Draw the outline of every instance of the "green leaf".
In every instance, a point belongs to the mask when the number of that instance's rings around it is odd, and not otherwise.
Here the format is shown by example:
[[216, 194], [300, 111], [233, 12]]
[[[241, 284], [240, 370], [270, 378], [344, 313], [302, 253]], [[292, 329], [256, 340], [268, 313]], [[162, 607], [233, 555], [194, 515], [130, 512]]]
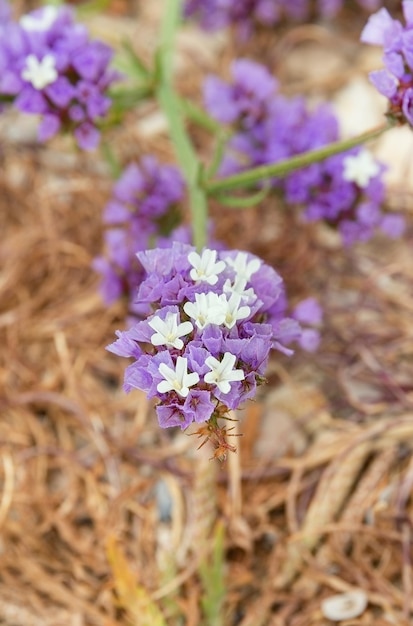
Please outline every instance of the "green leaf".
[[[135, 51], [131, 43], [128, 39], [122, 40], [121, 48], [124, 52], [126, 57], [126, 62], [127, 64], [123, 66], [128, 74], [129, 76], [129, 67], [131, 70], [131, 74], [137, 78], [147, 83], [152, 79], [151, 71], [147, 68], [145, 64], [140, 58]], [[122, 57], [117, 62], [121, 70], [122, 68]]]

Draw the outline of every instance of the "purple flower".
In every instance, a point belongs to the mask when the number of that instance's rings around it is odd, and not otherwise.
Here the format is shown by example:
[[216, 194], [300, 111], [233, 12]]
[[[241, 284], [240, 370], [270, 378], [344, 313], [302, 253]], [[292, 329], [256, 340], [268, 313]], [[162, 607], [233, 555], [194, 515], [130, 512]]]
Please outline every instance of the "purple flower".
[[191, 390], [184, 402], [184, 409], [187, 415], [191, 418], [189, 423], [196, 422], [200, 423], [205, 422], [210, 418], [215, 409], [215, 405], [211, 400], [211, 395], [209, 391], [203, 390]]
[[413, 107], [412, 103], [413, 85], [413, 10], [411, 0], [403, 0], [402, 5], [406, 26], [402, 25], [400, 21], [393, 19], [387, 10], [383, 8], [370, 17], [361, 35], [362, 42], [383, 47], [383, 61], [386, 69], [377, 70], [370, 73], [370, 80], [380, 93], [389, 100], [387, 116], [397, 122], [402, 123], [406, 122], [413, 127]]
[[[226, 175], [252, 167], [275, 162], [309, 151], [339, 140], [339, 126], [336, 116], [328, 106], [323, 105], [311, 110], [303, 98], [286, 98], [276, 92], [276, 84], [266, 69], [259, 65], [242, 59], [233, 65], [232, 71], [233, 79], [229, 84], [215, 77], [209, 77], [206, 86], [206, 106], [211, 115], [221, 121], [232, 121], [234, 133], [228, 144], [219, 173]], [[339, 232], [345, 245], [368, 240], [377, 232], [383, 217], [384, 186], [383, 179], [384, 167], [365, 149], [355, 148], [345, 153], [339, 154], [291, 173], [282, 179], [273, 179], [270, 183], [276, 191], [284, 196], [285, 205], [299, 210], [302, 221], [323, 221]], [[387, 69], [376, 73], [382, 90], [390, 95], [397, 89], [398, 81]], [[403, 111], [406, 117], [413, 120], [413, 87], [404, 91]], [[256, 296], [265, 303], [267, 293], [264, 279], [261, 287], [255, 286]], [[393, 67], [397, 64], [393, 54]], [[269, 284], [276, 285], [272, 279]]]
[[[109, 227], [106, 233], [106, 262], [95, 262], [95, 267], [102, 277], [101, 292], [107, 305], [124, 295], [130, 302], [130, 309], [137, 309], [134, 303], [137, 289], [143, 278], [146, 260], [137, 258], [137, 252], [150, 248], [152, 240], [155, 244], [161, 232], [164, 236], [162, 239], [165, 246], [165, 239], [174, 238], [174, 223], [176, 218], [177, 204], [182, 200], [184, 193], [184, 182], [179, 172], [175, 167], [161, 164], [153, 157], [144, 157], [140, 164], [132, 163], [128, 165], [114, 186], [112, 196], [104, 210], [104, 224]], [[153, 296], [149, 282], [146, 286], [147, 296], [146, 300], [150, 302]], [[153, 288], [159, 289], [159, 282]], [[142, 291], [140, 299], [145, 299]]]
[[[234, 25], [240, 38], [245, 39], [250, 36], [255, 25], [270, 27], [284, 19], [299, 21], [308, 20], [315, 6], [319, 17], [330, 18], [335, 17], [344, 5], [344, 0], [318, 0], [314, 3], [310, 0], [186, 0], [184, 7], [184, 13], [186, 17], [196, 19], [205, 30], [215, 30]], [[358, 4], [364, 9], [370, 11], [377, 9], [380, 4], [380, 0], [358, 0]]]
[[[129, 330], [117, 333], [117, 340], [107, 348], [117, 355], [135, 359], [125, 372], [124, 390], [139, 388], [150, 397], [158, 398], [157, 414], [161, 427], [178, 426], [183, 429], [192, 423], [210, 422], [215, 429], [217, 419], [230, 409], [235, 409], [245, 400], [255, 395], [257, 385], [262, 383], [270, 349], [274, 347], [290, 354], [284, 343], [300, 333], [298, 322], [284, 317], [280, 307], [275, 321], [276, 301], [284, 295], [282, 278], [259, 258], [246, 252], [204, 249], [200, 254], [186, 243], [174, 243], [170, 249], [159, 248], [140, 252], [138, 256], [146, 273], [139, 288], [137, 304], [148, 303], [152, 312], [147, 318], [132, 326]], [[172, 298], [176, 302], [172, 305], [164, 305]]]
[[320, 325], [322, 321], [323, 314], [322, 309], [320, 305], [315, 298], [310, 297], [298, 303], [294, 309], [292, 314], [295, 319], [302, 323], [313, 325]]
[[270, 99], [275, 93], [277, 86], [277, 82], [271, 75], [265, 67], [248, 59], [238, 59], [232, 63], [231, 72], [233, 81], [230, 86], [213, 75], [206, 79], [204, 86], [204, 99], [206, 107], [212, 116], [224, 123], [234, 123], [246, 128], [256, 125], [266, 114], [266, 110]]
[[22, 112], [42, 115], [38, 136], [40, 141], [45, 141], [61, 130], [72, 132], [79, 146], [85, 150], [94, 150], [98, 144], [101, 137], [96, 125], [107, 113], [111, 103], [106, 94], [108, 87], [121, 76], [109, 68], [113, 52], [105, 43], [91, 40], [84, 26], [75, 22], [72, 8], [65, 6], [44, 6], [24, 15], [19, 22], [14, 22], [8, 17], [7, 30], [0, 26], [0, 96], [14, 96], [13, 104]]

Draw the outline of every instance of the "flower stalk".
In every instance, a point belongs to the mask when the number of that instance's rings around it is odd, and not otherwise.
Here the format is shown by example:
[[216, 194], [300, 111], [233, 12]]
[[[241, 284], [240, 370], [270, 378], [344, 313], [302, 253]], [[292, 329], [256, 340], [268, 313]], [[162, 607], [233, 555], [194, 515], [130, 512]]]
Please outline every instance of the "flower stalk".
[[207, 196], [200, 183], [202, 167], [185, 126], [185, 121], [181, 102], [172, 85], [172, 66], [174, 42], [177, 29], [179, 25], [179, 18], [181, 10], [181, 0], [168, 0], [163, 22], [158, 50], [158, 86], [156, 93], [159, 104], [168, 121], [171, 139], [182, 171], [187, 183], [191, 216], [193, 243], [199, 251], [206, 245], [208, 213]]
[[318, 149], [310, 151], [276, 163], [255, 167], [246, 171], [220, 179], [209, 181], [204, 181], [204, 190], [208, 196], [215, 196], [225, 192], [242, 188], [249, 187], [255, 183], [261, 182], [273, 177], [283, 177], [296, 170], [324, 160], [332, 156], [348, 150], [354, 147], [375, 139], [394, 126], [393, 122], [387, 121], [385, 124], [365, 132], [355, 137], [335, 142]]

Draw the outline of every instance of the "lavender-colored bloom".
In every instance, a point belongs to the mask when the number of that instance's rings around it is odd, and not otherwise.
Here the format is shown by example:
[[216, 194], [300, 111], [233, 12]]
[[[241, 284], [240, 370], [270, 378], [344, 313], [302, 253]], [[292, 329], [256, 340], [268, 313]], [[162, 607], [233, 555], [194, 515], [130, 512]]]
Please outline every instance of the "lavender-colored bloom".
[[[344, 5], [344, 0], [211, 0], [186, 0], [184, 7], [184, 13], [186, 17], [197, 20], [205, 30], [217, 30], [234, 25], [240, 38], [244, 39], [250, 36], [255, 25], [270, 27], [284, 19], [298, 21], [308, 20], [314, 11], [322, 18], [331, 18], [337, 15]], [[360, 7], [368, 11], [376, 10], [380, 5], [380, 0], [357, 0]]]
[[294, 309], [292, 313], [293, 317], [302, 323], [313, 325], [320, 325], [322, 321], [323, 314], [321, 306], [315, 298], [310, 297], [298, 303]]
[[5, 29], [7, 25], [11, 20], [11, 7], [9, 3], [5, 0], [0, 0], [0, 32], [4, 29]]
[[[256, 63], [250, 65], [243, 59], [234, 64], [232, 69], [233, 81], [229, 84], [210, 76], [207, 83], [205, 104], [210, 114], [221, 121], [230, 120], [235, 131], [227, 146], [220, 171], [224, 175], [289, 158], [339, 140], [339, 126], [336, 116], [328, 106], [322, 105], [311, 110], [303, 98], [287, 98], [277, 93], [276, 84], [266, 70]], [[323, 161], [295, 171], [283, 178], [269, 181], [273, 188], [282, 193], [286, 204], [300, 210], [302, 220], [308, 222], [322, 220], [339, 232], [345, 245], [350, 245], [370, 239], [380, 227], [383, 216], [384, 188], [383, 177], [384, 167], [365, 149], [355, 148], [347, 152], [333, 156]], [[382, 89], [390, 95], [399, 88], [397, 80], [387, 69], [376, 73]], [[413, 88], [405, 90], [402, 106], [405, 116], [413, 121]], [[256, 74], [257, 87], [253, 90], [247, 89], [252, 71]], [[265, 301], [266, 288], [256, 291], [258, 298]], [[381, 30], [375, 27], [372, 37], [384, 36]], [[392, 57], [394, 67], [397, 61]]]
[[[98, 145], [100, 138], [98, 123], [107, 113], [111, 103], [106, 93], [110, 85], [121, 76], [109, 68], [113, 52], [110, 47], [99, 41], [91, 40], [85, 27], [75, 22], [73, 10], [65, 5], [59, 7], [45, 6], [24, 15], [17, 23], [8, 17], [7, 28], [0, 26], [0, 96], [11, 98], [15, 107], [25, 113], [33, 113], [42, 115], [38, 133], [39, 141], [46, 141], [60, 131], [73, 132], [78, 146], [85, 150], [93, 150]], [[0, 20], [5, 8], [0, 7]]]
[[368, 44], [383, 46], [383, 61], [386, 69], [377, 70], [370, 73], [370, 80], [380, 93], [389, 100], [387, 116], [397, 122], [402, 123], [406, 122], [413, 128], [413, 9], [411, 0], [403, 0], [402, 5], [406, 26], [402, 25], [400, 21], [393, 19], [387, 10], [383, 8], [370, 17], [361, 35], [361, 41]]
[[319, 346], [321, 338], [318, 330], [311, 328], [303, 328], [299, 341], [300, 347], [306, 351], [311, 353], [316, 352]]
[[396, 214], [386, 214], [381, 220], [379, 227], [383, 234], [393, 239], [400, 238], [403, 234], [405, 230], [406, 226], [403, 216]]
[[[137, 303], [142, 299], [151, 306], [152, 314], [125, 331], [117, 333], [117, 340], [107, 348], [118, 356], [131, 357], [135, 360], [125, 371], [124, 390], [138, 388], [158, 400], [157, 413], [161, 427], [178, 426], [183, 429], [193, 422], [201, 423], [216, 419], [230, 409], [235, 409], [245, 400], [255, 395], [257, 385], [261, 384], [271, 347], [288, 354], [293, 352], [285, 346], [286, 333], [282, 329], [291, 328], [287, 340], [291, 340], [293, 326], [296, 339], [300, 334], [298, 321], [285, 319], [280, 309], [275, 313], [277, 300], [283, 297], [284, 289], [281, 277], [257, 257], [247, 252], [205, 249], [198, 255], [193, 247], [183, 243], [174, 243], [170, 249], [158, 248], [141, 252], [138, 256], [146, 272], [139, 289]], [[208, 317], [208, 323], [196, 323], [201, 313]], [[167, 304], [173, 298], [174, 305]]]
[[275, 93], [277, 86], [277, 82], [265, 67], [248, 59], [238, 59], [233, 62], [231, 72], [233, 81], [231, 85], [227, 84], [215, 76], [211, 76], [206, 79], [204, 86], [204, 98], [206, 106], [212, 116], [224, 123], [235, 123], [244, 128], [254, 127], [266, 115], [269, 100]]
[[[139, 260], [136, 255], [139, 251], [148, 249], [152, 242], [156, 244], [160, 238], [164, 247], [169, 238], [174, 239], [177, 205], [182, 200], [184, 193], [184, 182], [178, 170], [174, 166], [162, 165], [152, 156], [143, 158], [140, 164], [132, 163], [128, 165], [114, 186], [112, 197], [105, 207], [103, 217], [104, 223], [107, 228], [105, 236], [106, 244], [106, 257], [95, 260], [94, 267], [102, 275], [101, 294], [108, 305], [123, 295], [130, 303], [131, 312], [139, 313], [143, 309], [134, 303], [137, 290], [144, 275], [145, 261]], [[147, 301], [151, 302], [153, 295], [147, 283]], [[182, 226], [178, 233], [178, 237], [183, 239]], [[161, 289], [160, 285], [156, 282], [154, 289]]]

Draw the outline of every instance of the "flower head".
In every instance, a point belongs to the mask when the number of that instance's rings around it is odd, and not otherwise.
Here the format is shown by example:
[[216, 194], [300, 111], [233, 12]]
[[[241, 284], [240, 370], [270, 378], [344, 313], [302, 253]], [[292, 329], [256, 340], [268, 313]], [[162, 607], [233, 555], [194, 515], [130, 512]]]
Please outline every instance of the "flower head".
[[216, 385], [223, 394], [229, 393], [231, 389], [230, 383], [236, 381], [242, 381], [245, 377], [245, 372], [241, 369], [233, 369], [236, 362], [236, 356], [228, 352], [225, 352], [221, 361], [211, 356], [206, 359], [206, 364], [211, 371], [205, 374], [204, 379], [206, 383]]
[[182, 337], [187, 335], [192, 332], [193, 328], [192, 324], [188, 321], [182, 323], [178, 323], [178, 314], [176, 313], [168, 312], [164, 320], [160, 317], [156, 315], [148, 322], [149, 326], [156, 331], [151, 337], [151, 343], [155, 346], [162, 346], [160, 345], [170, 346], [178, 349], [182, 349], [183, 345]]
[[120, 74], [109, 68], [113, 53], [110, 47], [102, 42], [91, 40], [85, 26], [76, 23], [72, 8], [64, 6], [45, 6], [26, 14], [17, 22], [10, 19], [7, 23], [7, 30], [0, 25], [0, 101], [5, 97], [19, 110], [25, 113], [42, 115], [37, 136], [40, 141], [45, 141], [61, 130], [72, 132], [80, 148], [87, 150], [94, 149], [99, 142], [100, 134], [96, 122], [105, 117], [111, 105], [107, 92], [112, 83], [120, 78]]
[[191, 264], [192, 268], [190, 272], [190, 276], [194, 281], [201, 282], [205, 282], [211, 285], [215, 285], [218, 280], [218, 276], [225, 268], [225, 263], [221, 261], [216, 262], [217, 252], [214, 250], [205, 249], [200, 256], [197, 252], [191, 252], [188, 256], [189, 263]]
[[[270, 76], [266, 69], [255, 62], [256, 73], [269, 88], [249, 89], [251, 67], [244, 59], [232, 68], [232, 80], [228, 83], [217, 77], [209, 76], [205, 85], [205, 103], [210, 115], [220, 121], [232, 122], [235, 131], [228, 143], [220, 169], [221, 174], [228, 175], [247, 168], [280, 161], [339, 140], [339, 127], [337, 118], [329, 106], [323, 105], [311, 109], [302, 97], [289, 98], [277, 93], [275, 86], [270, 89]], [[269, 184], [282, 195], [286, 205], [300, 211], [300, 221], [323, 221], [340, 233], [344, 245], [351, 245], [358, 241], [365, 241], [372, 237], [380, 228], [385, 193], [383, 179], [384, 166], [373, 158], [366, 150], [355, 148], [347, 152], [330, 157], [323, 161], [295, 171], [280, 179], [272, 179]], [[390, 98], [399, 92], [400, 75], [405, 73], [405, 63], [399, 53], [394, 51], [394, 41], [403, 48], [407, 63], [413, 68], [413, 27], [409, 31], [409, 38], [400, 43], [395, 34], [402, 26], [390, 29], [390, 39], [385, 21], [383, 38], [393, 46], [387, 57], [387, 68], [378, 72], [376, 77], [382, 91]], [[264, 302], [266, 295], [265, 287], [259, 291], [256, 287], [261, 270], [257, 259], [246, 261], [246, 253], [230, 254], [226, 261], [236, 272], [236, 281], [232, 283], [234, 289], [247, 301], [249, 285], [241, 287], [243, 278], [251, 282], [256, 296]], [[413, 78], [411, 86], [405, 85], [398, 111], [413, 123]], [[231, 283], [226, 279], [225, 291], [231, 290]], [[407, 61], [407, 51], [412, 50], [411, 60]], [[369, 220], [362, 219], [368, 214]], [[360, 210], [363, 205], [369, 208]], [[268, 80], [264, 80], [266, 71]]]
[[369, 76], [371, 81], [378, 91], [389, 100], [387, 116], [400, 124], [406, 122], [413, 127], [413, 8], [411, 0], [403, 0], [402, 5], [405, 22], [405, 26], [399, 21], [392, 18], [387, 9], [383, 8], [371, 16], [361, 34], [361, 41], [368, 44], [383, 46], [383, 61], [385, 68], [371, 72]]
[[[153, 249], [138, 254], [146, 273], [138, 291], [138, 305], [148, 304], [153, 313], [127, 330], [117, 333], [118, 338], [108, 349], [116, 354], [135, 359], [125, 373], [125, 391], [138, 387], [159, 401], [157, 408], [159, 422], [162, 427], [177, 426], [185, 428], [193, 422], [208, 422], [216, 431], [217, 419], [255, 394], [257, 386], [263, 382], [263, 376], [271, 347], [290, 353], [283, 345], [285, 335], [278, 329], [285, 321], [282, 313], [278, 311], [276, 324], [272, 310], [282, 293], [282, 279], [273, 269], [250, 253], [219, 251], [207, 248], [199, 255], [192, 246], [175, 242], [170, 249]], [[297, 336], [299, 327], [296, 322], [294, 328]], [[210, 280], [199, 280], [200, 274]], [[239, 289], [230, 289], [237, 284]]]
[[166, 393], [170, 391], [175, 391], [182, 397], [186, 398], [189, 393], [189, 388], [195, 385], [199, 380], [199, 376], [196, 372], [188, 373], [187, 368], [187, 359], [178, 355], [177, 359], [175, 369], [170, 368], [166, 364], [162, 363], [159, 366], [159, 371], [164, 380], [157, 384], [157, 390], [161, 393]]

